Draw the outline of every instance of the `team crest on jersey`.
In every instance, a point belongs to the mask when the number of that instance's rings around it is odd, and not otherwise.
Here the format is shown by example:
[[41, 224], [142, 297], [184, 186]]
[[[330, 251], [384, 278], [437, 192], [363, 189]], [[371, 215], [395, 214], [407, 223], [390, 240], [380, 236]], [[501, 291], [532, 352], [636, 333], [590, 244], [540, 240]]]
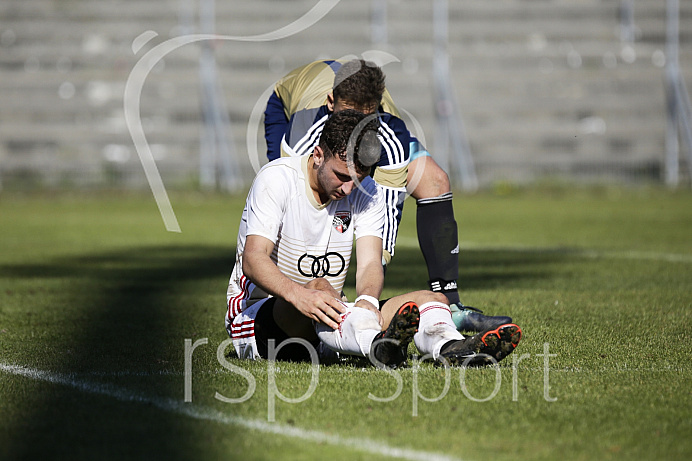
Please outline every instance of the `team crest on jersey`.
[[335, 230], [341, 233], [345, 232], [348, 228], [350, 224], [351, 220], [351, 215], [350, 211], [336, 211], [333, 222], [333, 226]]

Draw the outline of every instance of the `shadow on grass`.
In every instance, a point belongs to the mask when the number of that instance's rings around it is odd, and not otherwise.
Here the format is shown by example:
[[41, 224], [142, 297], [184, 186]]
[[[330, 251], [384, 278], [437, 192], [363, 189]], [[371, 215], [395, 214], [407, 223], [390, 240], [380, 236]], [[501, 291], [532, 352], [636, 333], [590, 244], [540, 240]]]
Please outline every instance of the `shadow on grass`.
[[[6, 297], [14, 302], [12, 314], [15, 329], [32, 330], [45, 328], [46, 333], [34, 342], [14, 345], [15, 355], [34, 358], [37, 362], [23, 364], [32, 367], [37, 366], [55, 373], [68, 374], [89, 382], [104, 383], [150, 396], [183, 400], [183, 371], [184, 339], [195, 335], [212, 336], [214, 332], [205, 331], [212, 322], [225, 335], [222, 319], [226, 285], [234, 260], [234, 247], [189, 246], [144, 248], [54, 260], [35, 265], [29, 264], [0, 266], [0, 278], [9, 281]], [[145, 404], [118, 400], [84, 392], [64, 385], [18, 379], [11, 379], [22, 388], [3, 398], [17, 398], [18, 416], [10, 428], [9, 445], [0, 450], [11, 459], [69, 458], [74, 459], [149, 459], [161, 457], [168, 459], [192, 459], [205, 440], [190, 433], [191, 423], [183, 417], [156, 410]]]
[[[35, 363], [52, 372], [75, 374], [126, 388], [144, 388], [146, 395], [183, 400], [183, 339], [199, 337], [226, 339], [222, 319], [226, 285], [234, 261], [235, 249], [231, 247], [184, 246], [143, 248], [53, 260], [41, 263], [0, 266], [0, 279], [19, 282], [15, 291], [21, 292], [11, 314], [21, 329], [46, 328], [49, 332], [37, 341], [45, 343], [17, 345], [23, 356], [38, 357]], [[10, 459], [66, 458], [75, 459], [101, 459], [146, 458], [189, 459], [204, 452], [204, 445], [209, 443], [199, 427], [184, 417], [156, 410], [137, 402], [124, 402], [56, 384], [28, 382], [25, 388], [33, 390], [28, 397], [17, 391], [14, 398], [21, 398], [20, 421], [15, 421], [10, 429], [10, 446], [2, 449]], [[536, 278], [549, 277], [549, 266], [565, 257], [559, 253], [522, 253], [507, 251], [467, 251], [462, 252], [461, 285], [466, 288], [485, 289], [508, 284], [533, 284]], [[427, 270], [419, 250], [403, 249], [398, 251], [385, 276], [387, 289], [400, 293], [426, 288]], [[24, 305], [33, 310], [40, 323], [22, 318]], [[353, 263], [346, 287], [354, 286]], [[166, 379], [156, 373], [172, 372], [173, 376]], [[149, 378], [132, 379], [137, 373]]]
[[[537, 280], [547, 280], [554, 276], [554, 265], [563, 262], [569, 258], [570, 250], [544, 251], [487, 250], [489, 249], [475, 250], [464, 249], [460, 252], [459, 283], [460, 290], [478, 290], [499, 289], [511, 287], [533, 286]], [[428, 274], [424, 259], [420, 250], [407, 248], [396, 251], [395, 256], [387, 269], [385, 280], [385, 288], [396, 293], [403, 293], [409, 291], [428, 289]], [[356, 281], [350, 273], [347, 283], [353, 285]]]

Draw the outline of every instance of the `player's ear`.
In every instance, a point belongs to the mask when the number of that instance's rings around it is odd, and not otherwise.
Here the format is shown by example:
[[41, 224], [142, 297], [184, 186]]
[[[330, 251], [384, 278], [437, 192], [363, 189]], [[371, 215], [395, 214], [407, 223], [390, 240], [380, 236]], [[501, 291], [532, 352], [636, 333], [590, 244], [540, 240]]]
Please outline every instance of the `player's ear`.
[[327, 106], [329, 111], [332, 112], [334, 111], [334, 99], [333, 92], [329, 92], [327, 96]]
[[318, 167], [323, 163], [324, 159], [324, 153], [320, 146], [318, 144], [314, 149], [313, 154], [313, 158], [314, 164]]

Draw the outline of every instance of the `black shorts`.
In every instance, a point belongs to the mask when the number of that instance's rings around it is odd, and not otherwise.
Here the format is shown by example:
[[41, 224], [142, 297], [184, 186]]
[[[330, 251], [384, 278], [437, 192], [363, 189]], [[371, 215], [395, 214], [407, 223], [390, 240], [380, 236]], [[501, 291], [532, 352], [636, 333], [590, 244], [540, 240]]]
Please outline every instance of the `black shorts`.
[[[282, 342], [290, 338], [278, 325], [275, 321], [273, 314], [276, 298], [270, 298], [263, 303], [256, 314], [254, 327], [256, 344], [258, 352], [262, 358], [267, 359], [269, 349], [268, 342], [271, 338], [275, 340], [275, 349], [279, 347]], [[304, 345], [297, 343], [291, 343], [281, 347], [276, 356], [276, 360], [298, 362], [311, 362], [310, 352]], [[316, 341], [312, 346], [316, 349], [320, 341]]]

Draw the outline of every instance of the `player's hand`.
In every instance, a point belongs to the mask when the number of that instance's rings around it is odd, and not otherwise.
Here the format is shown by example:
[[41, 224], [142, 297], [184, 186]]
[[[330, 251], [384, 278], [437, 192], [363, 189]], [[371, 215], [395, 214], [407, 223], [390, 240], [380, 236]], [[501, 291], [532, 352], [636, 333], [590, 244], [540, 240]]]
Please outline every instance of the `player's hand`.
[[366, 300], [362, 299], [355, 304], [356, 307], [358, 307], [369, 310], [375, 313], [377, 317], [378, 322], [382, 328], [383, 326], [383, 318], [379, 309], [375, 306]]
[[295, 303], [295, 307], [304, 315], [311, 319], [324, 324], [333, 329], [337, 329], [342, 320], [341, 314], [345, 313], [347, 309], [343, 302], [324, 291], [307, 289], [305, 295], [299, 301]]

